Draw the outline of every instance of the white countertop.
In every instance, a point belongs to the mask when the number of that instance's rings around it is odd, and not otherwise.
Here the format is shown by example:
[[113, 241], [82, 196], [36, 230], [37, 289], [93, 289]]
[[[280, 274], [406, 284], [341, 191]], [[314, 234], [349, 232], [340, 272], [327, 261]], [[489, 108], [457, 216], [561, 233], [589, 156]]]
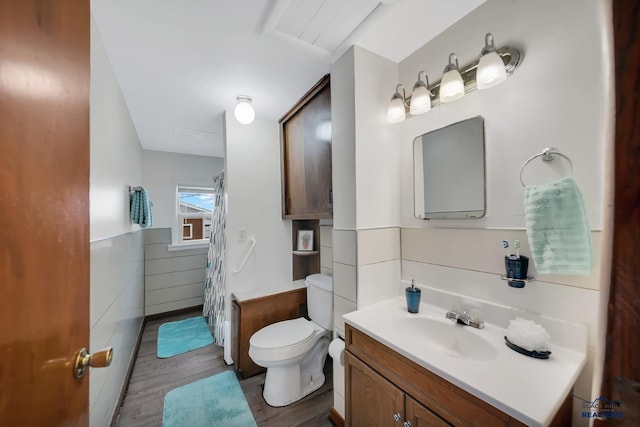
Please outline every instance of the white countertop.
[[231, 294], [232, 298], [242, 302], [253, 299], [298, 289], [306, 287], [305, 279], [301, 279], [295, 281], [282, 283], [277, 286], [274, 286], [266, 288], [261, 288], [238, 292], [234, 292]]
[[[450, 352], [435, 350], [425, 339], [421, 339], [418, 328], [406, 327], [407, 319], [422, 317], [437, 321], [454, 323], [445, 318], [446, 309], [421, 302], [419, 314], [407, 313], [405, 298], [398, 296], [344, 315], [345, 322], [364, 332], [404, 356], [518, 420], [530, 426], [545, 426], [549, 424], [572, 388], [586, 362], [586, 350], [566, 348], [553, 342], [553, 336], [549, 347], [552, 353], [548, 359], [536, 359], [517, 353], [504, 344], [505, 329], [486, 323], [484, 328], [479, 330], [466, 326], [453, 326], [466, 328], [465, 332], [476, 334], [494, 346], [493, 359], [479, 360], [452, 356]], [[577, 327], [571, 323], [572, 332], [587, 334], [586, 327]]]

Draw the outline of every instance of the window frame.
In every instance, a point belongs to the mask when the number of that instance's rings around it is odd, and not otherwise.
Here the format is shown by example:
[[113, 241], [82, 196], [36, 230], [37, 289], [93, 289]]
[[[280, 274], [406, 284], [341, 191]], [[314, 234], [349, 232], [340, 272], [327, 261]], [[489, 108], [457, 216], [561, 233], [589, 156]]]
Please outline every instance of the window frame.
[[[175, 250], [180, 250], [191, 249], [195, 247], [206, 247], [209, 243], [209, 237], [206, 237], [206, 228], [205, 219], [211, 220], [216, 206], [214, 205], [211, 212], [195, 213], [180, 213], [180, 194], [182, 193], [199, 191], [205, 194], [211, 194], [214, 198], [215, 203], [215, 190], [213, 187], [209, 187], [198, 185], [186, 185], [178, 184], [175, 188], [175, 194], [174, 225], [172, 231], [172, 244], [168, 246], [170, 251]], [[183, 236], [184, 218], [203, 218], [202, 231], [203, 239], [194, 239], [184, 240]], [[192, 233], [196, 232], [192, 227]]]

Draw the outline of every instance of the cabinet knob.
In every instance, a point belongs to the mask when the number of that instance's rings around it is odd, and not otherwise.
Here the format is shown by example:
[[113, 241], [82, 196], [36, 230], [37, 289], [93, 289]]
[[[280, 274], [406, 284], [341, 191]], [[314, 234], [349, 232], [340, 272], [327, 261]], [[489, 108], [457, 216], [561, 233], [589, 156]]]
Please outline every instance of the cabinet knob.
[[397, 422], [401, 420], [401, 415], [398, 413], [397, 413], [393, 415], [393, 417], [396, 423]]
[[411, 427], [411, 423], [409, 421], [405, 421], [403, 424], [403, 427]]

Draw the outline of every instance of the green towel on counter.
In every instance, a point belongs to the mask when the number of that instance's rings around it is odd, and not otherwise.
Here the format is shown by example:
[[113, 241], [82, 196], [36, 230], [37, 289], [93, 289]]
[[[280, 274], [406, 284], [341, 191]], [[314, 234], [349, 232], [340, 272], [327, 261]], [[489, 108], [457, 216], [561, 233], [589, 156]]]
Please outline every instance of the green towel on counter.
[[527, 234], [536, 269], [539, 274], [586, 275], [591, 273], [593, 262], [592, 258], [591, 235], [582, 196], [574, 180], [570, 178], [565, 178], [556, 182], [539, 186], [526, 186], [525, 191], [525, 215]]

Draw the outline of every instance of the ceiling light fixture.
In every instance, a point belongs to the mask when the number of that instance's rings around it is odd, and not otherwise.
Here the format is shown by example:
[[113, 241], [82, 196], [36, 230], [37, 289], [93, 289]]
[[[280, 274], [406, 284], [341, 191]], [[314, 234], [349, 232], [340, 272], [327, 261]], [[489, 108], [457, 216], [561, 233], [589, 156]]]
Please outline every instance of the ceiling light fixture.
[[[398, 84], [387, 111], [387, 121], [392, 124], [405, 120], [408, 112], [412, 116], [428, 112], [432, 108], [444, 102], [449, 102], [459, 99], [468, 93], [478, 89], [485, 89], [495, 86], [503, 81], [512, 74], [522, 61], [523, 55], [517, 49], [507, 46], [500, 48], [495, 47], [492, 34], [488, 32], [485, 36], [485, 44], [479, 59], [463, 68], [459, 69], [457, 56], [452, 52], [449, 56], [449, 62], [440, 81], [430, 87], [426, 72], [422, 71], [418, 72], [418, 80], [415, 84], [411, 95], [407, 97], [402, 84]], [[420, 77], [423, 72], [425, 76], [425, 83]], [[399, 88], [403, 88], [401, 94]]]
[[255, 117], [255, 112], [251, 104], [252, 100], [250, 97], [242, 95], [237, 97], [237, 104], [234, 110], [234, 114], [237, 120], [242, 124], [248, 124], [252, 123]]

